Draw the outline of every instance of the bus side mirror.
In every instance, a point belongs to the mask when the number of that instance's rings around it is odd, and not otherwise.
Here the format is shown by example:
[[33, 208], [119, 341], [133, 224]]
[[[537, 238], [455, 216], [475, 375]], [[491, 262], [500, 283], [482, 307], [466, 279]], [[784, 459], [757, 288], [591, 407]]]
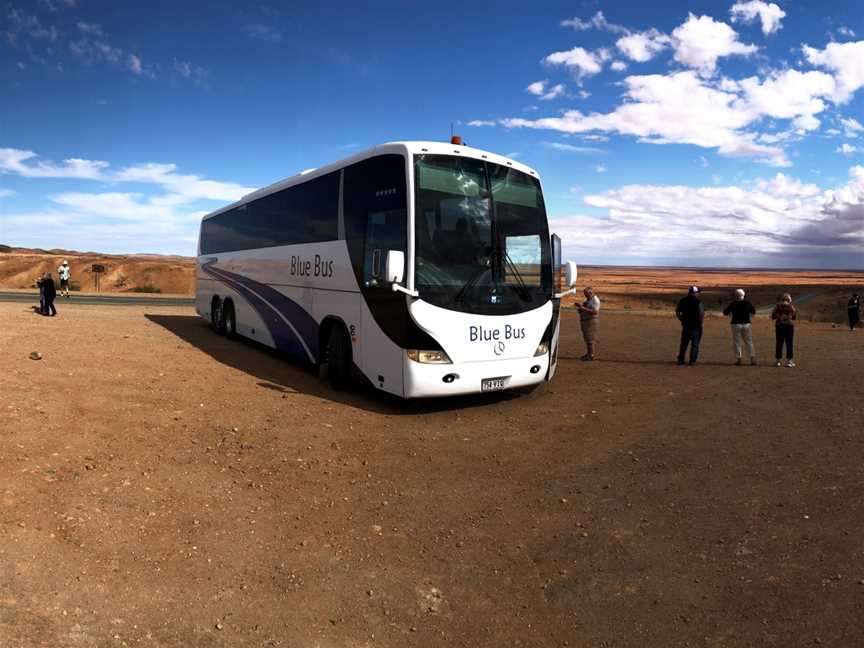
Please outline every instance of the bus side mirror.
[[404, 252], [390, 249], [387, 253], [385, 265], [385, 280], [389, 283], [399, 284], [403, 281], [405, 269], [405, 257]]
[[562, 292], [552, 295], [556, 299], [560, 299], [564, 297], [576, 293], [575, 287], [577, 280], [577, 267], [576, 263], [572, 261], [568, 261], [563, 266], [565, 277], [566, 290]]
[[578, 273], [576, 263], [572, 261], [567, 261], [565, 267], [565, 278], [566, 284], [568, 288], [572, 288], [576, 286]]

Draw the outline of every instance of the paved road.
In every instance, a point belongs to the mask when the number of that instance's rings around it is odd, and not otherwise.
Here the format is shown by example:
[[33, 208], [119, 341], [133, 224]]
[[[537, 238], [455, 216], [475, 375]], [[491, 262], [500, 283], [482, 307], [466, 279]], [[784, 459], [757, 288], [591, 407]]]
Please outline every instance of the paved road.
[[[56, 302], [59, 305], [63, 304], [106, 305], [189, 306], [194, 305], [194, 299], [190, 297], [129, 296], [123, 295], [73, 295], [69, 298], [57, 297]], [[25, 302], [38, 304], [39, 300], [38, 292], [6, 292], [0, 291], [0, 301]]]

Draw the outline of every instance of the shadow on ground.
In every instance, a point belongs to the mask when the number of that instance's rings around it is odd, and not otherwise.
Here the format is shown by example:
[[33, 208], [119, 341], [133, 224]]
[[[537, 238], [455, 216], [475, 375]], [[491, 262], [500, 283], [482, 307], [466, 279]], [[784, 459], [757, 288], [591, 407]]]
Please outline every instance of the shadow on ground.
[[434, 399], [404, 400], [379, 391], [358, 381], [350, 390], [336, 391], [323, 379], [319, 377], [317, 367], [301, 363], [285, 354], [248, 339], [230, 340], [215, 333], [204, 320], [196, 316], [152, 314], [145, 314], [146, 318], [225, 365], [239, 370], [258, 379], [260, 387], [286, 394], [303, 393], [376, 413], [395, 415], [413, 415], [447, 410], [464, 409], [493, 405], [519, 397], [520, 392], [514, 391]]

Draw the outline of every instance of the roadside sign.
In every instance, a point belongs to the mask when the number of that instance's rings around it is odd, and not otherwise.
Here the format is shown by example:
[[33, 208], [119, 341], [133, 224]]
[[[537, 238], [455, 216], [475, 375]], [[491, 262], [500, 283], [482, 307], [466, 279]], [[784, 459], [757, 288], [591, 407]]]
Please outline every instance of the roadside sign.
[[105, 272], [105, 266], [102, 264], [92, 264], [91, 271], [93, 275], [94, 283], [94, 288], [98, 293], [101, 287], [100, 284], [100, 280], [101, 274]]

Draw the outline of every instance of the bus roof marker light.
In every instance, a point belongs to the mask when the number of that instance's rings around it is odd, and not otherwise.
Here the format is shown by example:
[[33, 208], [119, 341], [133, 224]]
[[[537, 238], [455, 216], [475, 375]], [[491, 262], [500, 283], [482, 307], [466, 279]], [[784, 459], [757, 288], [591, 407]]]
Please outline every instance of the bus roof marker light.
[[451, 144], [456, 145], [462, 145], [462, 139], [460, 135], [451, 135]]

